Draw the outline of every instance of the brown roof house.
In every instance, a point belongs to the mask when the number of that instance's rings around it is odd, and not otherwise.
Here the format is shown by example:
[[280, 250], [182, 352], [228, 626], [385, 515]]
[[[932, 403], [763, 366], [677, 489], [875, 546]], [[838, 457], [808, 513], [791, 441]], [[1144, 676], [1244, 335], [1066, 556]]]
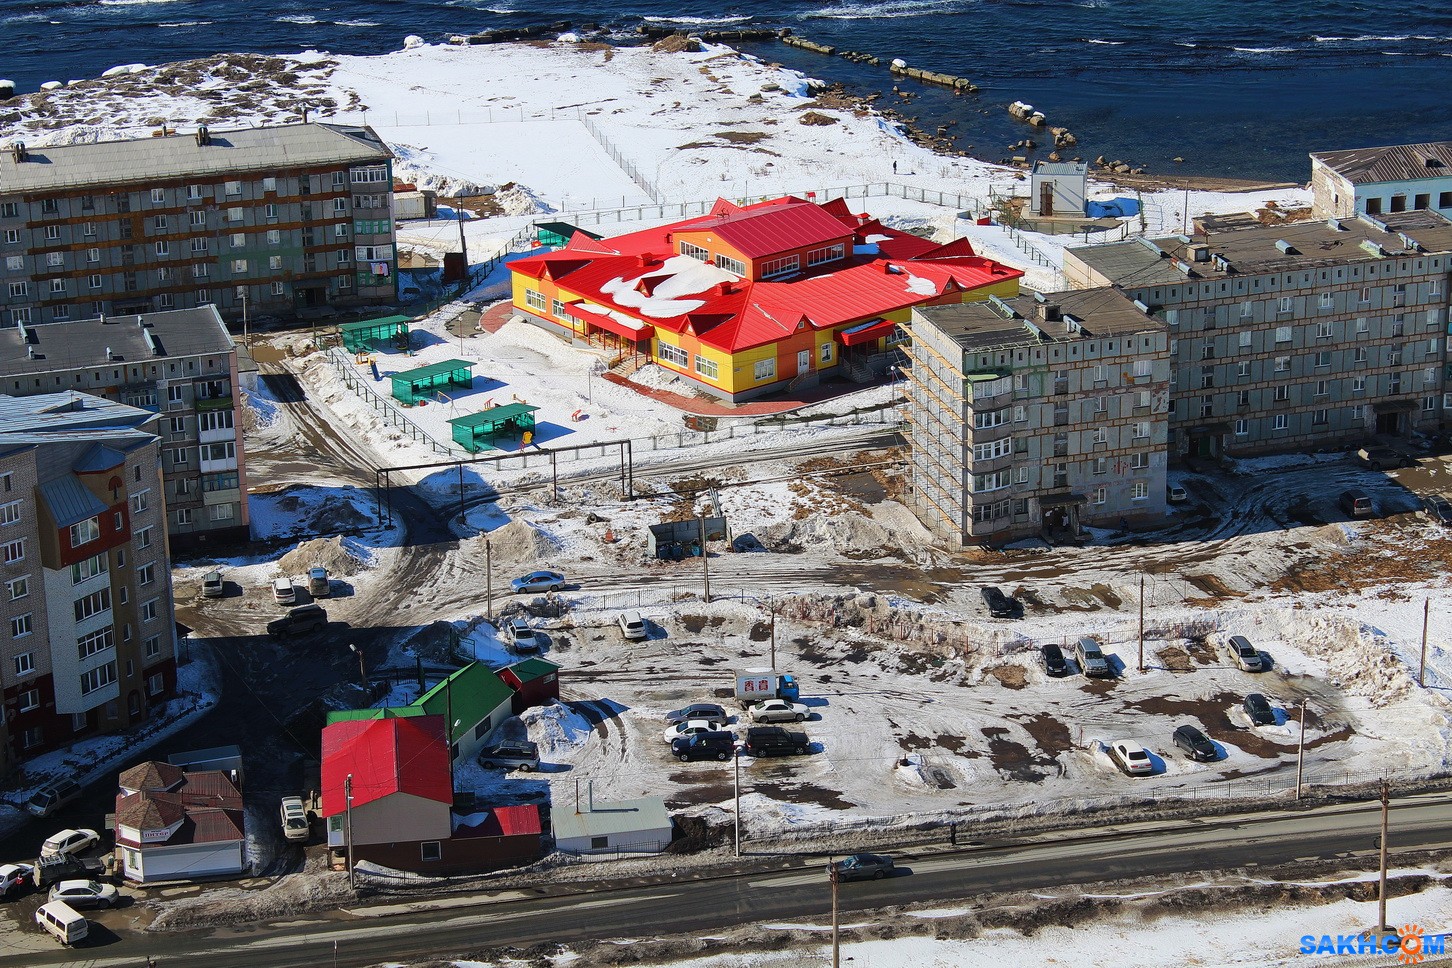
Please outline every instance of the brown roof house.
[[239, 874], [245, 870], [243, 843], [245, 836], [242, 796], [226, 772], [215, 770], [187, 772], [174, 765], [152, 761], [134, 767], [120, 774], [116, 810], [116, 854], [119, 867], [132, 882], [149, 883]]

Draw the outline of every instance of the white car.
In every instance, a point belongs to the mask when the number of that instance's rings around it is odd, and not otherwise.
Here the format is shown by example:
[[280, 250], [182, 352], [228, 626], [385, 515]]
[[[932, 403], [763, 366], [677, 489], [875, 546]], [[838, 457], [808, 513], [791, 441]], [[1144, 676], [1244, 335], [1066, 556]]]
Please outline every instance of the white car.
[[55, 856], [69, 856], [83, 853], [100, 843], [100, 837], [96, 831], [88, 829], [67, 829], [60, 831], [43, 842], [40, 852], [40, 857]]
[[688, 737], [700, 733], [715, 732], [720, 729], [714, 723], [704, 720], [690, 720], [667, 727], [662, 734], [664, 741], [668, 745], [678, 738]]
[[65, 880], [53, 886], [48, 897], [49, 901], [62, 901], [71, 907], [76, 909], [91, 908], [110, 908], [116, 904], [120, 896], [118, 891], [114, 886], [89, 880]]
[[31, 880], [34, 868], [28, 864], [18, 863], [12, 864], [0, 865], [0, 898], [8, 898], [15, 892], [23, 891]]
[[771, 699], [752, 705], [749, 710], [750, 719], [754, 722], [772, 723], [781, 722], [801, 722], [806, 720], [810, 714], [806, 706], [799, 703], [793, 703], [783, 699]]
[[1150, 775], [1153, 771], [1153, 763], [1147, 750], [1138, 743], [1127, 741], [1115, 741], [1110, 746], [1111, 755], [1129, 775]]
[[1189, 495], [1187, 491], [1182, 485], [1174, 484], [1167, 485], [1167, 500], [1171, 503], [1182, 503], [1188, 500]]
[[539, 650], [542, 642], [536, 633], [523, 618], [516, 618], [509, 621], [506, 629], [509, 640], [517, 652], [534, 652]]
[[649, 634], [645, 621], [638, 611], [630, 610], [621, 614], [618, 621], [623, 638], [633, 641], [647, 639]]
[[306, 810], [300, 797], [294, 796], [289, 796], [281, 798], [280, 811], [280, 817], [285, 838], [289, 841], [307, 841], [310, 831], [310, 826]]

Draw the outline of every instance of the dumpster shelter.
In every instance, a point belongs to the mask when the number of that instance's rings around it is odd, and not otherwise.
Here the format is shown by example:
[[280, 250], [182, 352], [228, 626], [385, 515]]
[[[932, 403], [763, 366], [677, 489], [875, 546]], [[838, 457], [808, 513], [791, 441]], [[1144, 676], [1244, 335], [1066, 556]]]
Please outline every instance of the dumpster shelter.
[[402, 315], [391, 316], [340, 324], [338, 328], [345, 349], [351, 352], [365, 352], [373, 348], [376, 343], [390, 341], [396, 344], [401, 343], [406, 349], [409, 332], [410, 317]]
[[535, 414], [540, 408], [520, 403], [511, 403], [471, 414], [450, 419], [453, 440], [468, 451], [474, 453], [493, 447], [498, 437], [503, 436], [513, 437], [535, 428]]
[[472, 386], [472, 362], [454, 359], [390, 375], [393, 397], [408, 406], [429, 397], [438, 389], [453, 386], [468, 388]]

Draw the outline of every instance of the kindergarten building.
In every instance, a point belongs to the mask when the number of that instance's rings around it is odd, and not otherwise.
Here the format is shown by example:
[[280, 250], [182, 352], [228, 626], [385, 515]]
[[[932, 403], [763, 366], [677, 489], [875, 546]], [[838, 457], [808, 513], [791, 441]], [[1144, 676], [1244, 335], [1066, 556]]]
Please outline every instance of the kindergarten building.
[[869, 382], [886, 369], [893, 349], [908, 338], [900, 326], [917, 306], [956, 304], [1017, 295], [1021, 271], [978, 256], [965, 238], [941, 245], [882, 225], [868, 214], [853, 214], [842, 199], [819, 204], [791, 196], [742, 207], [721, 198], [705, 216], [599, 241], [577, 232], [563, 248], [512, 262], [513, 304], [518, 316], [575, 341], [617, 348], [623, 357], [640, 357], [693, 381], [711, 394], [735, 402], [780, 390], [812, 386], [825, 375]]

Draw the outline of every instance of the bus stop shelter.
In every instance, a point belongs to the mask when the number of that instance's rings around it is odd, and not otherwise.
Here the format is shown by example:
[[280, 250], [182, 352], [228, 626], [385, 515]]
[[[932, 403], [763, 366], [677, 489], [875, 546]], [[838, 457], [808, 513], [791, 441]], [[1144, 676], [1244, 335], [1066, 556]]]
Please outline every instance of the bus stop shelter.
[[453, 386], [468, 388], [472, 386], [472, 362], [454, 359], [411, 370], [390, 374], [393, 397], [408, 406], [430, 397], [437, 389]]
[[402, 315], [391, 316], [340, 324], [339, 331], [344, 347], [351, 352], [365, 352], [371, 349], [375, 343], [387, 341], [402, 342], [406, 348], [408, 338], [410, 317]]
[[450, 419], [453, 440], [472, 454], [493, 447], [499, 436], [511, 436], [532, 430], [535, 426], [535, 414], [539, 408], [521, 403], [511, 403], [471, 414]]

